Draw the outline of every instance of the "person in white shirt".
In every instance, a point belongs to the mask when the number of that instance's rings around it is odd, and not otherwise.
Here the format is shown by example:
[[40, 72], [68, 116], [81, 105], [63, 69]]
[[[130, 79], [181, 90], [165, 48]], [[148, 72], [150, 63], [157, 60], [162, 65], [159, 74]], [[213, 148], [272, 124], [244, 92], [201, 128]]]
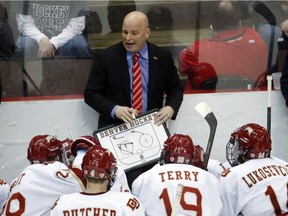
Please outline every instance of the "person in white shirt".
[[252, 123], [248, 123], [238, 128], [233, 132], [232, 132], [226, 148], [226, 157], [232, 167], [223, 172], [220, 178], [221, 194], [223, 204], [222, 215], [237, 216], [237, 215], [262, 216], [281, 216], [288, 215], [288, 199], [287, 195], [288, 191], [288, 167], [286, 162], [277, 158], [270, 158], [272, 140], [266, 129], [258, 124]]
[[82, 168], [83, 174], [87, 180], [87, 186], [84, 192], [62, 195], [55, 203], [52, 208], [50, 216], [54, 216], [83, 215], [87, 216], [100, 215], [107, 215], [114, 216], [119, 215], [140, 216], [144, 216], [144, 208], [138, 199], [130, 193], [116, 192], [108, 189], [113, 185], [117, 170], [117, 161], [113, 154], [109, 150], [104, 148], [99, 145], [95, 145], [88, 149], [88, 150], [83, 158]]
[[[140, 201], [145, 207], [145, 212], [147, 216], [170, 216], [173, 210], [178, 215], [196, 215], [215, 216], [219, 215], [222, 205], [220, 195], [218, 179], [212, 174], [201, 168], [203, 164], [203, 157], [204, 153], [202, 148], [198, 145], [194, 145], [190, 136], [179, 134], [175, 134], [164, 141], [164, 148], [161, 153], [160, 162], [152, 168], [136, 178], [132, 185], [132, 192]], [[183, 190], [180, 195], [179, 208], [175, 210], [174, 206], [178, 206], [174, 201], [179, 183], [183, 185]]]
[[84, 4], [80, 1], [63, 1], [53, 0], [51, 1], [26, 1], [15, 3], [16, 19], [20, 36], [16, 42], [16, 50], [15, 57], [26, 57], [28, 58], [43, 57], [65, 56], [82, 57], [92, 56], [91, 55], [90, 49], [86, 38], [82, 34], [85, 27], [85, 16], [79, 14]]
[[5, 206], [7, 200], [9, 196], [10, 190], [10, 186], [2, 179], [0, 179], [0, 216]]

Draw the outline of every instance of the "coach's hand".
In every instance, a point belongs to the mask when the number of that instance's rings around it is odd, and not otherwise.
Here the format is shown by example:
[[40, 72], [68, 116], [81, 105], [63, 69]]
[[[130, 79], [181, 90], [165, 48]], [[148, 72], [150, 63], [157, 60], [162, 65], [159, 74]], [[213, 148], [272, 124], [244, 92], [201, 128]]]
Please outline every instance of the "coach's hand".
[[166, 106], [161, 109], [160, 110], [155, 116], [154, 120], [154, 124], [157, 124], [158, 126], [164, 123], [165, 121], [168, 128], [169, 124], [169, 121], [172, 117], [174, 113], [174, 111], [172, 107], [170, 106]]
[[119, 119], [120, 119], [124, 122], [126, 123], [131, 122], [139, 115], [138, 111], [134, 109], [127, 107], [123, 106], [119, 106], [115, 111], [115, 116]]

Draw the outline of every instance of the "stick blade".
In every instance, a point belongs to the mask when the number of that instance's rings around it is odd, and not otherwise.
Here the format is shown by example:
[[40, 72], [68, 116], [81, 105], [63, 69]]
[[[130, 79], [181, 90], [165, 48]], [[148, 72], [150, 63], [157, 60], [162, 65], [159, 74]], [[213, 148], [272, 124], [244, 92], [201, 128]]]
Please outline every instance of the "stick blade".
[[212, 112], [211, 108], [206, 104], [208, 103], [202, 102], [198, 103], [195, 107], [195, 110], [199, 113], [204, 117], [205, 117], [210, 113]]
[[196, 111], [198, 111], [204, 118], [208, 124], [210, 128], [210, 131], [207, 145], [206, 149], [205, 154], [203, 165], [203, 169], [206, 170], [207, 170], [207, 166], [210, 155], [212, 149], [214, 138], [216, 132], [217, 124], [217, 120], [214, 114], [208, 105], [204, 102], [199, 102], [195, 107]]
[[183, 184], [179, 183], [177, 187], [177, 189], [175, 199], [172, 207], [172, 211], [171, 216], [176, 216], [179, 208], [180, 206], [180, 201], [181, 199], [184, 186]]

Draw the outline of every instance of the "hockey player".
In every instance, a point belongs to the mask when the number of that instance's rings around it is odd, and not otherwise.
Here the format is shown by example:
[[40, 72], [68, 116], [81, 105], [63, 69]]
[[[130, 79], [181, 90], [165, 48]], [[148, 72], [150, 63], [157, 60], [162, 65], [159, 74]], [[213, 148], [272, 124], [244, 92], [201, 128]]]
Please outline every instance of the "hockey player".
[[275, 158], [270, 158], [271, 146], [271, 140], [269, 134], [265, 128], [255, 123], [249, 123], [237, 128], [231, 135], [226, 148], [226, 155], [229, 162], [232, 167], [223, 172], [220, 178], [220, 184], [222, 193], [223, 205], [223, 211], [222, 215], [236, 216], [238, 215], [261, 216], [281, 216], [288, 215], [287, 195], [288, 191], [288, 170], [287, 163]]
[[15, 179], [11, 185], [11, 192], [2, 216], [18, 215], [25, 216], [40, 215], [45, 216], [50, 214], [51, 207], [55, 201], [60, 195], [70, 193], [81, 191], [85, 189], [81, 176], [77, 176], [73, 170], [68, 168], [65, 164], [61, 162], [62, 158], [61, 151], [62, 146], [61, 141], [53, 136], [47, 135], [40, 135], [32, 138], [28, 146], [27, 157], [31, 164], [23, 170], [21, 174]]
[[2, 179], [0, 179], [0, 216], [5, 206], [7, 200], [9, 196], [10, 190], [10, 186]]
[[[71, 146], [71, 150], [72, 154], [76, 157], [73, 163], [73, 167], [77, 167], [77, 168], [81, 169], [82, 165], [82, 161], [85, 154], [88, 149], [87, 147], [94, 146], [95, 144], [101, 146], [100, 142], [98, 140], [91, 136], [82, 136], [74, 140]], [[130, 188], [129, 188], [126, 175], [123, 168], [122, 167], [117, 165], [117, 171], [115, 181], [112, 187], [111, 186], [111, 190], [115, 191], [126, 192], [130, 192]]]
[[59, 198], [54, 205], [51, 212], [50, 216], [64, 216], [81, 215], [85, 216], [94, 215], [105, 215], [114, 216], [119, 215], [140, 216], [144, 216], [144, 210], [138, 199], [130, 193], [125, 193], [108, 190], [113, 184], [116, 176], [117, 164], [115, 157], [110, 151], [100, 146], [94, 146], [89, 148], [83, 159], [82, 168], [83, 174], [87, 180], [87, 189], [83, 192], [64, 195]]
[[199, 146], [193, 145], [192, 139], [188, 135], [176, 134], [167, 139], [164, 144], [164, 148], [161, 153], [160, 159], [160, 163], [154, 166], [153, 168], [142, 174], [132, 183], [132, 192], [140, 201], [145, 207], [145, 214], [151, 216], [170, 216], [175, 205], [177, 206], [177, 202], [174, 202], [176, 195], [177, 188], [179, 184], [183, 184], [183, 190], [179, 198], [180, 206], [177, 215], [198, 215], [213, 216], [219, 215], [222, 205], [220, 196], [218, 179], [210, 173], [200, 168], [203, 162], [203, 149]]

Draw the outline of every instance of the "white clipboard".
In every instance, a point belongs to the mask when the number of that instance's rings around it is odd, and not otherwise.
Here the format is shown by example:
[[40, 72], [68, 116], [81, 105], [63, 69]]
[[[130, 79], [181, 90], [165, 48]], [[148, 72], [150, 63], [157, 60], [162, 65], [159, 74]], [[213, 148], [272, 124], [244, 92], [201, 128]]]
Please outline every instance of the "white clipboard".
[[171, 136], [165, 124], [158, 126], [154, 124], [154, 117], [158, 110], [159, 109], [153, 109], [138, 117], [131, 123], [116, 124], [99, 129], [93, 132], [93, 136], [98, 139], [102, 146], [110, 150], [114, 155], [117, 159], [117, 162], [125, 171], [132, 170], [145, 165], [149, 163], [154, 162], [159, 160], [160, 154], [163, 148], [163, 145], [167, 138]]

